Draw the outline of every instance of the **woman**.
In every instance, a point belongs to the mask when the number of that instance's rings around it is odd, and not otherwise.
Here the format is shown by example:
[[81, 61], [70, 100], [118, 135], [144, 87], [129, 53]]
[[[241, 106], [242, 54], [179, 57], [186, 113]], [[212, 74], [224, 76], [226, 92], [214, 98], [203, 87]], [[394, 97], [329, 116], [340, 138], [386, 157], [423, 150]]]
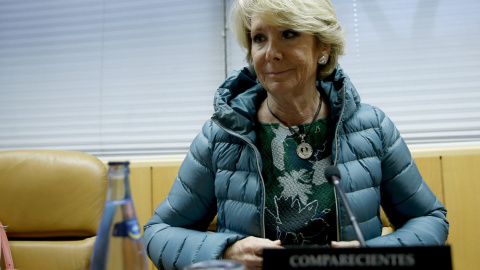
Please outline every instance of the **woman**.
[[[391, 121], [377, 108], [362, 103], [354, 87], [337, 62], [344, 49], [344, 36], [331, 3], [327, 0], [294, 1], [290, 0], [239, 0], [231, 7], [239, 43], [247, 49], [247, 59], [252, 67], [231, 74], [215, 94], [215, 113], [193, 142], [168, 197], [158, 206], [153, 217], [145, 227], [144, 240], [149, 256], [159, 269], [181, 268], [194, 262], [221, 258], [241, 261], [249, 269], [261, 269], [263, 248], [280, 248], [284, 245], [324, 245], [355, 247], [359, 245], [343, 205], [335, 199], [333, 187], [324, 179], [324, 168], [330, 164], [336, 165], [341, 172], [342, 182], [368, 246], [443, 245], [448, 234], [448, 224], [445, 209], [422, 179], [406, 145]], [[395, 229], [393, 233], [381, 237], [380, 202]], [[217, 213], [217, 233], [204, 232]]]

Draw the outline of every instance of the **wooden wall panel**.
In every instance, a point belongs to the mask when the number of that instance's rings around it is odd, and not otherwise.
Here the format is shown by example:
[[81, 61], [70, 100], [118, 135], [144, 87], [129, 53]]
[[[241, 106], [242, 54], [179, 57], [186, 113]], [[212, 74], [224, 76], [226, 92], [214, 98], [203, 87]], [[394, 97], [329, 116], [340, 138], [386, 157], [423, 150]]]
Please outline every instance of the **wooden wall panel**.
[[444, 204], [444, 192], [442, 172], [441, 159], [438, 155], [434, 157], [423, 157], [415, 158], [415, 162], [423, 178], [428, 185], [432, 191], [438, 198]]
[[151, 167], [138, 168], [130, 168], [130, 181], [131, 191], [138, 220], [142, 228], [151, 217], [153, 212], [152, 205], [151, 178]]
[[[153, 212], [152, 205], [152, 180], [151, 167], [130, 167], [130, 186], [135, 209], [140, 226], [143, 232], [143, 227], [151, 217]], [[155, 268], [151, 260], [148, 260], [149, 268], [147, 269], [154, 270]]]
[[152, 170], [152, 200], [153, 210], [161, 203], [168, 194], [174, 182], [178, 172], [180, 164], [174, 165], [155, 167]]
[[480, 246], [480, 231], [479, 227], [480, 221], [480, 215], [477, 214], [480, 207], [480, 155], [471, 155], [469, 156], [446, 156], [442, 157], [442, 161], [445, 190], [445, 201], [448, 212], [447, 217], [450, 223], [450, 229], [449, 242], [452, 248], [454, 270], [471, 270], [478, 269], [480, 265], [480, 258], [479, 254]]

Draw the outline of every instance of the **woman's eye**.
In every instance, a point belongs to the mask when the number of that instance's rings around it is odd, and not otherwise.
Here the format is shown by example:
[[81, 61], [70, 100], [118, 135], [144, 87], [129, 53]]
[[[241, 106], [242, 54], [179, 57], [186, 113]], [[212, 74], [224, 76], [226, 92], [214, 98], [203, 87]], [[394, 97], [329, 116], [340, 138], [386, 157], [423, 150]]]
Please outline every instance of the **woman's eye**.
[[290, 39], [298, 36], [299, 34], [298, 32], [291, 30], [287, 30], [282, 32], [282, 38], [285, 39]]
[[252, 39], [254, 43], [258, 44], [263, 42], [264, 40], [265, 42], [265, 37], [263, 35], [259, 34], [258, 34], [256, 35], [255, 35]]

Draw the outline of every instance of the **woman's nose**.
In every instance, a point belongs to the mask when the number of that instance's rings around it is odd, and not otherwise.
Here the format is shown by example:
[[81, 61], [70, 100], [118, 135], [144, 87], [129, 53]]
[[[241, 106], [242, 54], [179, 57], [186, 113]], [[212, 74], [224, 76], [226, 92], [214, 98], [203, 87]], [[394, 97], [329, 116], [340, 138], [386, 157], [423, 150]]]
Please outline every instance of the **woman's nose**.
[[268, 42], [266, 56], [266, 60], [269, 61], [278, 61], [282, 59], [282, 54], [281, 49], [279, 45], [276, 41], [270, 40]]

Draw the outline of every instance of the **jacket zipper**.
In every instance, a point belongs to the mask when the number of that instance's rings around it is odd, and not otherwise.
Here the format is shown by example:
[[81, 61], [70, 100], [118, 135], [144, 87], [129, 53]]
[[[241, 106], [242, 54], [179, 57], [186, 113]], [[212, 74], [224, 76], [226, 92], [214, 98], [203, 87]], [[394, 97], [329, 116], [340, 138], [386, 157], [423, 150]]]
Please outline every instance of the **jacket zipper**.
[[261, 181], [262, 187], [262, 193], [263, 197], [262, 202], [262, 238], [265, 238], [266, 233], [265, 232], [265, 186], [264, 181], [260, 167], [259, 162], [259, 158], [256, 151], [255, 152], [256, 147], [242, 136], [240, 134], [236, 133], [231, 130], [224, 127], [218, 122], [218, 120], [213, 117], [212, 116], [212, 121], [213, 121], [223, 130], [229, 134], [238, 138], [239, 138], [245, 142], [251, 147], [254, 152], [256, 160], [257, 170], [258, 170]]
[[[345, 86], [343, 86], [341, 90], [343, 90], [343, 96], [341, 113], [335, 129], [335, 137], [334, 137], [336, 149], [334, 161], [334, 166], [338, 165], [337, 164], [338, 156], [338, 135], [339, 129], [345, 109], [346, 99], [346, 95]], [[336, 210], [336, 217], [337, 237], [337, 241], [340, 241], [340, 234], [339, 213], [339, 208], [336, 189], [334, 186], [334, 191]]]

